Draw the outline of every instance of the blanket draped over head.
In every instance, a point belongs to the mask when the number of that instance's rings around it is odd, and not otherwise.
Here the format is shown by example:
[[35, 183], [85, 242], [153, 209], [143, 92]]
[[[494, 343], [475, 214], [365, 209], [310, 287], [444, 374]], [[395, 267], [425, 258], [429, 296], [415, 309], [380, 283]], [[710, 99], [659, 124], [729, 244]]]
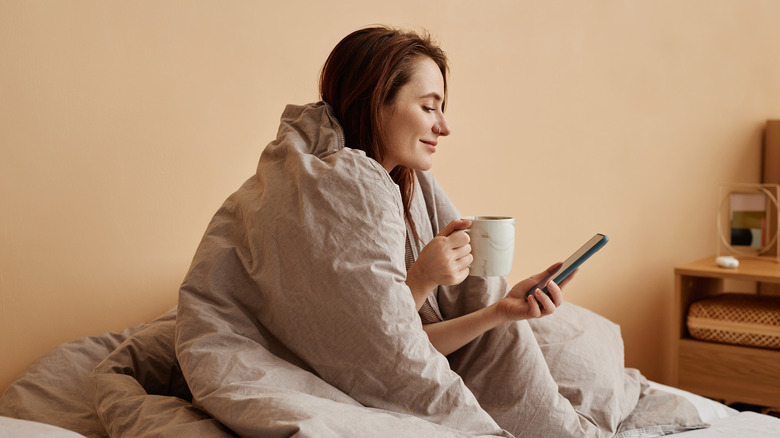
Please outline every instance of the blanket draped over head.
[[[636, 370], [624, 368], [622, 340], [617, 326], [585, 310], [567, 303], [552, 316], [533, 322], [519, 322], [495, 328], [447, 358], [437, 352], [428, 341], [405, 280], [406, 225], [400, 191], [381, 165], [361, 151], [345, 146], [343, 132], [326, 103], [286, 107], [276, 139], [264, 149], [255, 174], [223, 204], [210, 222], [180, 291], [176, 329], [176, 355], [196, 405], [241, 436], [408, 436], [538, 436], [561, 437], [607, 436], [656, 423], [636, 414], [643, 403], [644, 379]], [[411, 215], [421, 240], [413, 245], [415, 255], [441, 228], [460, 215], [429, 172], [417, 172]], [[437, 288], [429, 298], [445, 319], [468, 313], [504, 297], [508, 286], [502, 278], [470, 277], [458, 286]]]

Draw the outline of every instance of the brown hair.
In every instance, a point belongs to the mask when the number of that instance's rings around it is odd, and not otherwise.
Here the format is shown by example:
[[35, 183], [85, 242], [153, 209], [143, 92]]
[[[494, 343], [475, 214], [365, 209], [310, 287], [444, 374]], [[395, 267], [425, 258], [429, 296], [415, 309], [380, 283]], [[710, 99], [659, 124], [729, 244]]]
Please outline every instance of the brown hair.
[[[442, 74], [444, 81], [445, 103], [447, 86], [446, 75], [448, 68], [446, 54], [432, 40], [429, 34], [418, 34], [381, 26], [360, 29], [343, 38], [335, 47], [324, 64], [320, 77], [320, 98], [332, 107], [345, 132], [345, 145], [351, 148], [363, 150], [368, 156], [380, 162], [386, 154], [388, 146], [383, 135], [384, 131], [381, 115], [382, 106], [392, 103], [398, 92], [411, 78], [416, 59], [422, 56], [430, 58], [436, 63]], [[405, 217], [412, 229], [415, 238], [420, 240], [409, 212], [414, 190], [414, 170], [403, 166], [396, 166], [389, 174], [401, 190]]]

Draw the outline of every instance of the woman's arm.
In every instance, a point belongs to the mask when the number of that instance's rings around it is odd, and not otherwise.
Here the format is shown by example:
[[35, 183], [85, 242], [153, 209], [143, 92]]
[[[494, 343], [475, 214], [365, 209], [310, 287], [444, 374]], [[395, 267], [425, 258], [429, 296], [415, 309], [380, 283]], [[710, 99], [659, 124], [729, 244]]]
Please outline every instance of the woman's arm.
[[447, 355], [455, 351], [485, 332], [497, 326], [501, 323], [496, 308], [495, 304], [454, 319], [446, 320], [441, 322], [423, 325], [423, 328], [427, 334], [432, 345], [443, 355]]
[[548, 284], [549, 297], [537, 288], [532, 296], [525, 297], [525, 292], [558, 268], [560, 263], [552, 266], [545, 271], [520, 282], [512, 288], [505, 298], [496, 303], [463, 316], [442, 322], [424, 325], [423, 328], [428, 335], [430, 341], [437, 350], [445, 355], [452, 353], [487, 331], [503, 323], [525, 319], [536, 318], [553, 313], [556, 307], [563, 302], [561, 288], [572, 278], [571, 274], [560, 286], [551, 281]]
[[415, 308], [419, 311], [426, 299], [433, 289], [437, 287], [438, 283], [428, 280], [420, 269], [416, 269], [414, 263], [407, 272], [406, 283], [412, 294], [415, 304]]

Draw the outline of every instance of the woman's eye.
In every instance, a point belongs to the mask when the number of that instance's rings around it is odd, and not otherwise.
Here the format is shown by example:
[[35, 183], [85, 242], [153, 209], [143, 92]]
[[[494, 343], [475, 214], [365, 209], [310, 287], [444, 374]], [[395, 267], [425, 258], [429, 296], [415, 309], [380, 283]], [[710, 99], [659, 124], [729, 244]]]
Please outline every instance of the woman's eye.
[[424, 111], [428, 112], [432, 112], [435, 111], [435, 108], [429, 107], [427, 106], [423, 106]]

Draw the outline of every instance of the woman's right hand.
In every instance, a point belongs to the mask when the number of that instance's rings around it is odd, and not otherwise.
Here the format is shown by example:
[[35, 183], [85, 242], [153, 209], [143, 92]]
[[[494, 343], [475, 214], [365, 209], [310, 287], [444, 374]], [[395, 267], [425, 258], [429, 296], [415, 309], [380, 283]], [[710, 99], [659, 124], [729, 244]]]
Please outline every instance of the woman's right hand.
[[473, 221], [457, 219], [451, 222], [424, 247], [416, 260], [409, 269], [406, 282], [412, 291], [418, 309], [433, 289], [440, 285], [453, 285], [461, 283], [469, 275], [469, 266], [473, 260], [471, 253], [470, 238], [466, 232], [456, 232], [470, 227]]

